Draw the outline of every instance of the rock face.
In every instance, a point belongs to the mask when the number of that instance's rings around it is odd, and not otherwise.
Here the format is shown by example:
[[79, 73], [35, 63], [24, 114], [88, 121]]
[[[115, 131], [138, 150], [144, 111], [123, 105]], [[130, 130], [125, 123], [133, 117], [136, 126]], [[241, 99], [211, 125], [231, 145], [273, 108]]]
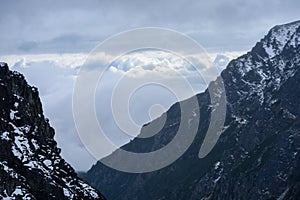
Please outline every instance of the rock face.
[[60, 149], [58, 148], [54, 139], [54, 130], [49, 124], [48, 120], [44, 117], [42, 107], [37, 89], [28, 85], [23, 76], [19, 73], [10, 71], [6, 63], [0, 63], [0, 199], [84, 199], [104, 199], [100, 193], [80, 179], [70, 165], [64, 161], [60, 155]]
[[[197, 135], [193, 143], [183, 156], [169, 166], [157, 171], [143, 174], [133, 174], [121, 172], [107, 167], [100, 162], [94, 165], [83, 177], [93, 186], [101, 189], [108, 199], [136, 200], [141, 199], [289, 199], [296, 199], [300, 197], [300, 62], [300, 21], [274, 27], [269, 32], [250, 52], [230, 62], [227, 67], [221, 74], [225, 85], [227, 101], [227, 109], [225, 125], [217, 144], [209, 154], [203, 159], [198, 158], [199, 149], [202, 143], [209, 125], [212, 107], [208, 90], [203, 93], [197, 95], [201, 116]], [[167, 111], [167, 121], [162, 131], [153, 137], [145, 139], [135, 139], [121, 148], [137, 152], [149, 152], [159, 148], [171, 141], [179, 126], [180, 116], [179, 104], [177, 103]], [[213, 81], [210, 86], [216, 85]]]

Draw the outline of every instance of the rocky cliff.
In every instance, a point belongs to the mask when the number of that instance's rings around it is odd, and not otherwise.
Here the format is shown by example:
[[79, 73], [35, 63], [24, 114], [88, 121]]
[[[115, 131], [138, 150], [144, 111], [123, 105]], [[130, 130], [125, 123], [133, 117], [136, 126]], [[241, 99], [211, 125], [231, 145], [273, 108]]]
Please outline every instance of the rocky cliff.
[[[183, 156], [169, 166], [154, 172], [139, 174], [124, 173], [107, 167], [100, 162], [94, 165], [83, 177], [96, 188], [103, 188], [103, 193], [110, 199], [119, 200], [160, 199], [279, 199], [298, 199], [300, 195], [300, 105], [300, 21], [288, 24], [276, 26], [246, 54], [230, 62], [221, 75], [225, 85], [227, 101], [227, 110], [225, 124], [217, 144], [207, 156], [201, 159], [198, 158], [199, 149], [202, 143], [209, 125], [212, 107], [208, 90], [203, 93], [197, 95], [199, 104], [200, 120], [197, 135], [193, 143]], [[180, 118], [180, 110], [178, 102], [167, 111], [167, 121], [162, 131], [153, 137], [145, 139], [137, 138], [121, 148], [136, 152], [149, 152], [162, 147], [172, 140], [178, 129]], [[213, 82], [209, 85], [217, 87], [217, 82]], [[189, 104], [189, 99], [184, 102]]]
[[76, 199], [104, 199], [104, 197], [96, 190], [77, 177], [74, 170], [60, 155], [60, 149], [58, 148], [54, 139], [54, 130], [49, 124], [48, 120], [44, 117], [41, 103], [37, 89], [28, 85], [22, 74], [10, 71], [6, 63], [0, 63], [0, 199]]

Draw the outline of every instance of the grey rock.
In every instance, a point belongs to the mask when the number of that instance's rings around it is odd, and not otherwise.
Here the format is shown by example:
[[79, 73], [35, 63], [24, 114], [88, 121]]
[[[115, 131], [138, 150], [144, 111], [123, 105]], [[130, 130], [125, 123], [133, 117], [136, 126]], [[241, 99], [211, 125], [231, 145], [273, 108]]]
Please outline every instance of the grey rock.
[[[226, 128], [222, 133], [216, 145], [210, 153], [202, 159], [198, 159], [198, 153], [209, 125], [211, 112], [209, 90], [197, 95], [201, 116], [197, 135], [193, 143], [183, 156], [172, 164], [160, 170], [142, 174], [134, 174], [122, 172], [112, 169], [98, 162], [82, 177], [95, 187], [101, 189], [108, 199], [136, 200], [143, 199], [269, 199], [300, 199], [300, 102], [300, 21], [291, 23], [274, 27], [262, 40], [257, 43], [253, 49], [244, 55], [231, 61], [221, 75], [225, 84], [227, 100], [227, 110], [225, 124]], [[136, 138], [121, 148], [135, 152], [149, 152], [162, 147], [172, 140], [178, 128], [178, 123], [174, 127], [170, 125], [180, 121], [180, 111], [179, 104], [175, 103], [167, 112], [167, 121], [161, 132], [151, 138], [143, 139]], [[189, 104], [189, 98], [184, 102]]]
[[37, 88], [28, 85], [22, 74], [10, 71], [6, 63], [0, 63], [0, 199], [6, 198], [15, 199], [73, 199], [105, 199], [99, 192], [90, 186], [78, 177], [74, 170], [60, 155], [60, 151], [54, 139], [55, 132], [43, 114], [42, 106]]

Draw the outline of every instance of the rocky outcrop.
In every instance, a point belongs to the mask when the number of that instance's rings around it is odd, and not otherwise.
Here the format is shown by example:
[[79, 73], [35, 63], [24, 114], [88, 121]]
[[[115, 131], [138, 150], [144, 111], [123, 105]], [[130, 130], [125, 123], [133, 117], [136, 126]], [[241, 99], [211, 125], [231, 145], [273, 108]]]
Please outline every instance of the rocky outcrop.
[[37, 88], [28, 85], [22, 74], [10, 71], [6, 63], [0, 63], [0, 199], [91, 199], [104, 199], [104, 197], [96, 190], [77, 177], [74, 170], [60, 155], [60, 151], [54, 139], [54, 130], [49, 124], [48, 120], [44, 117], [42, 107]]
[[[197, 95], [199, 103], [200, 120], [197, 135], [193, 143], [183, 156], [169, 166], [155, 172], [140, 174], [133, 174], [117, 171], [97, 162], [83, 177], [92, 185], [97, 188], [104, 188], [103, 193], [110, 199], [126, 199], [130, 200], [139, 199], [248, 199], [297, 199], [300, 195], [300, 93], [300, 21], [274, 27], [250, 52], [230, 62], [227, 67], [221, 74], [225, 85], [227, 101], [227, 110], [225, 124], [220, 137], [215, 147], [206, 157], [199, 159], [198, 154], [210, 122], [210, 115], [212, 107], [208, 90], [203, 93]], [[167, 121], [162, 131], [153, 137], [145, 139], [137, 138], [121, 148], [136, 152], [148, 152], [162, 147], [172, 140], [178, 128], [180, 119], [180, 110], [178, 102], [167, 111]], [[213, 81], [210, 85], [217, 84]]]

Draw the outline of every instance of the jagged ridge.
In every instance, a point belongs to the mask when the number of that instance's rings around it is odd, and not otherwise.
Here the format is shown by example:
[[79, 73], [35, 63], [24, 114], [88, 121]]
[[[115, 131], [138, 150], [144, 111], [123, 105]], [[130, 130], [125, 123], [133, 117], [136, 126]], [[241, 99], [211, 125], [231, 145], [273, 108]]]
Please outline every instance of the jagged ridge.
[[[183, 156], [171, 165], [161, 170], [145, 174], [132, 174], [120, 172], [107, 167], [100, 162], [93, 166], [84, 177], [87, 181], [97, 188], [107, 186], [103, 191], [109, 199], [244, 199], [297, 199], [300, 195], [300, 176], [299, 172], [300, 162], [300, 106], [299, 102], [300, 94], [300, 21], [274, 27], [250, 52], [230, 62], [226, 69], [221, 74], [225, 85], [227, 100], [227, 109], [225, 125], [218, 142], [212, 151], [204, 159], [198, 159], [198, 153], [210, 121], [210, 113], [213, 112], [208, 90], [196, 96], [199, 102], [200, 116], [199, 130], [193, 144]], [[179, 125], [180, 117], [180, 110], [178, 102], [167, 111], [167, 121], [162, 131], [152, 138], [142, 139], [136, 138], [122, 148], [136, 152], [148, 152], [160, 148], [168, 143], [174, 136]], [[218, 87], [216, 82], [212, 82], [209, 87]]]
[[28, 85], [22, 74], [10, 71], [6, 63], [0, 63], [0, 161], [0, 198], [28, 199], [104, 199], [102, 195], [96, 190], [77, 177], [74, 170], [60, 155], [60, 151], [54, 139], [54, 129], [50, 126], [48, 121], [44, 116], [37, 88]]

